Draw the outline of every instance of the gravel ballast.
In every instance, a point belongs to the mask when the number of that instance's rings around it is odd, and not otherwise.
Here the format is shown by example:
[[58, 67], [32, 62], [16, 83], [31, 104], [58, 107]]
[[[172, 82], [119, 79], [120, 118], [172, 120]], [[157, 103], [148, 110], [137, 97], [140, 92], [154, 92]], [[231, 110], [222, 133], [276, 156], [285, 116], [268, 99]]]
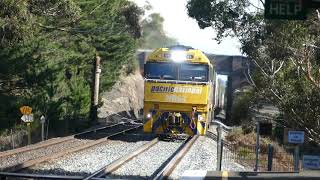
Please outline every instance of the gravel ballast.
[[53, 174], [58, 175], [76, 175], [85, 176], [92, 173], [105, 166], [109, 164], [115, 160], [133, 151], [141, 146], [148, 141], [129, 142], [123, 141], [113, 141], [109, 140], [108, 142], [101, 145], [98, 145], [89, 149], [65, 156], [58, 159], [54, 159], [49, 161], [45, 163], [40, 164], [27, 170], [28, 174], [29, 173]]
[[[177, 179], [187, 170], [196, 170], [215, 171], [216, 169], [217, 157], [216, 153], [217, 147], [217, 143], [213, 140], [209, 138], [204, 136], [200, 136], [196, 142], [194, 144], [189, 151], [182, 159], [171, 175], [170, 178]], [[222, 170], [228, 170], [237, 171], [248, 170], [247, 168], [229, 159], [227, 160], [224, 159], [222, 165]], [[225, 147], [224, 152], [228, 151]]]
[[138, 156], [134, 158], [130, 161], [122, 166], [109, 176], [108, 177], [114, 178], [137, 179], [143, 179], [148, 178], [155, 173], [166, 160], [182, 145], [182, 142], [169, 142], [161, 141], [155, 145], [145, 152]]
[[20, 164], [26, 161], [46, 156], [50, 156], [51, 154], [59, 152], [65, 149], [67, 149], [82, 145], [92, 141], [93, 140], [73, 139], [67, 141], [46, 147], [35, 150], [29, 151], [24, 152], [0, 158], [0, 169]]
[[[117, 132], [137, 126], [136, 124], [126, 123], [122, 123], [124, 124], [118, 124], [114, 126], [100, 129], [95, 132], [89, 132], [76, 135], [72, 139], [62, 142], [37, 149], [32, 150], [32, 149], [24, 152], [18, 153], [0, 158], [0, 170], [18, 165], [30, 160], [52, 155], [56, 153], [58, 153], [64, 150], [69, 149], [89, 143], [98, 139], [103, 138]], [[41, 142], [37, 144], [32, 145], [29, 147], [36, 147], [49, 142], [50, 141], [46, 142]]]

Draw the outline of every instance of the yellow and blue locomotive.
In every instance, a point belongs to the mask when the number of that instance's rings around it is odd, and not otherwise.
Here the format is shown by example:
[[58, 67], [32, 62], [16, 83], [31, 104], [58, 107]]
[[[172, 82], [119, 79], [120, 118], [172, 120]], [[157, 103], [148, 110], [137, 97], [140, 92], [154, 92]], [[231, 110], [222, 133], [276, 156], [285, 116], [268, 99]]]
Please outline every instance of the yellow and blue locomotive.
[[178, 45], [170, 47], [157, 49], [149, 55], [144, 66], [145, 85], [144, 92], [144, 132], [163, 135], [182, 134], [194, 135], [197, 134], [204, 135], [213, 116], [214, 90], [214, 82], [215, 75], [213, 67], [208, 58], [201, 51], [190, 47]]

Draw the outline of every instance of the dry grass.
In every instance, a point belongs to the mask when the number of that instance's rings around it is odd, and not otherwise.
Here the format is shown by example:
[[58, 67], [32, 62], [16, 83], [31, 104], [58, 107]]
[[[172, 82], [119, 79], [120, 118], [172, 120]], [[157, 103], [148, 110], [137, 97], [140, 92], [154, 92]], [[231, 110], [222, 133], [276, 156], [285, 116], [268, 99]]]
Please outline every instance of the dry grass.
[[[282, 146], [268, 138], [261, 137], [260, 140], [260, 152], [259, 156], [260, 164], [261, 165], [260, 170], [267, 170], [268, 147], [268, 144], [270, 144], [274, 147], [273, 160], [273, 170], [278, 171], [292, 171], [293, 167], [293, 156]], [[256, 137], [255, 133], [244, 134], [241, 130], [242, 129], [238, 129], [226, 135], [226, 139], [230, 142], [231, 147], [243, 157], [243, 154], [251, 155], [244, 159], [241, 159], [242, 163], [247, 159], [249, 161], [243, 164], [251, 164], [251, 166], [253, 162], [251, 156], [255, 154]]]
[[[27, 134], [27, 132], [23, 130], [21, 130], [11, 135], [4, 135], [0, 136], [0, 151], [4, 151], [7, 150], [12, 149], [12, 145], [14, 144], [16, 148], [17, 147], [20, 147], [23, 143], [24, 138]], [[12, 142], [13, 140], [14, 142], [13, 144]]]

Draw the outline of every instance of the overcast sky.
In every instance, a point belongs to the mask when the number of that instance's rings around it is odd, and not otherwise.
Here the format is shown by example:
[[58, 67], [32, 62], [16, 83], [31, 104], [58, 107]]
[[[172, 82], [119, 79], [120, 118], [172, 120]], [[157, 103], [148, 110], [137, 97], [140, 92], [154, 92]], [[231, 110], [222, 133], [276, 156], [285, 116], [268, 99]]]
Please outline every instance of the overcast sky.
[[[197, 24], [196, 20], [188, 17], [187, 12], [186, 6], [187, 0], [148, 0], [153, 7], [153, 12], [160, 13], [163, 18], [165, 19], [164, 24], [164, 29], [167, 35], [177, 39], [180, 44], [191, 46], [195, 48], [199, 49], [207, 53], [219, 54], [232, 55], [241, 55], [240, 48], [239, 50], [240, 44], [237, 39], [231, 38], [224, 39], [220, 45], [213, 39], [216, 33], [212, 28], [200, 29]], [[145, 4], [146, 0], [134, 0], [139, 6], [143, 6]]]

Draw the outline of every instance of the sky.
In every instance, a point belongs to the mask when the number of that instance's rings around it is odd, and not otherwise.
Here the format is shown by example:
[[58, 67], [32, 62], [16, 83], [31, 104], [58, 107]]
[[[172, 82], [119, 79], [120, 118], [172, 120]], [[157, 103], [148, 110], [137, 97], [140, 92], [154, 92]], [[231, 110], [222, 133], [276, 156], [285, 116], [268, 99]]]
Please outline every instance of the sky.
[[[220, 44], [214, 39], [216, 32], [212, 28], [200, 29], [196, 21], [188, 16], [186, 6], [188, 0], [148, 0], [153, 7], [152, 12], [156, 12], [160, 14], [164, 19], [164, 29], [168, 36], [172, 37], [178, 40], [179, 43], [183, 45], [191, 46], [194, 48], [199, 49], [206, 53], [220, 54], [227, 55], [241, 55], [240, 44], [238, 40], [234, 38], [225, 38]], [[141, 7], [146, 4], [146, 0], [132, 0], [135, 2]]]

